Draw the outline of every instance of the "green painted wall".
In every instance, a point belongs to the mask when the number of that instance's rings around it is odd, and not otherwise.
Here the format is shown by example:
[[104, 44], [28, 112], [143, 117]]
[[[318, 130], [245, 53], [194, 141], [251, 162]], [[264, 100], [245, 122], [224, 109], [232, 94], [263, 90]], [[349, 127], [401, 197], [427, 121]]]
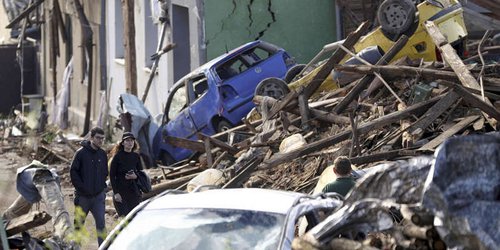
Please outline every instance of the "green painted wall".
[[207, 59], [209, 60], [244, 43], [258, 39], [270, 42], [284, 48], [300, 63], [307, 63], [326, 44], [336, 41], [335, 18], [335, 1], [331, 0], [204, 0], [206, 42], [207, 46]]

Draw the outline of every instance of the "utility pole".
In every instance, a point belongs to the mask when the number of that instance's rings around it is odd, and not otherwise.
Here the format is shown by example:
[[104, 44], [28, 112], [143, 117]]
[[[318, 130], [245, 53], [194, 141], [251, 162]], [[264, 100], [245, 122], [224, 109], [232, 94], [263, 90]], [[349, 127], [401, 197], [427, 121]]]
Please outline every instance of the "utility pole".
[[125, 59], [125, 68], [126, 88], [126, 92], [137, 96], [137, 77], [136, 64], [135, 41], [134, 0], [121, 0], [122, 6], [122, 13], [124, 24], [124, 37]]

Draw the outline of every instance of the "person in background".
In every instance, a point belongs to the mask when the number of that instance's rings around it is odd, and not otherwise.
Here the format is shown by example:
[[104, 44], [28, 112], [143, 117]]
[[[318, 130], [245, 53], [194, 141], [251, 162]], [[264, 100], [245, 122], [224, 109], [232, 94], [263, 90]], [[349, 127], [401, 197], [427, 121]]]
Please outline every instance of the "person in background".
[[99, 246], [103, 242], [106, 233], [105, 226], [105, 210], [106, 180], [108, 175], [107, 160], [106, 152], [101, 148], [105, 137], [103, 128], [95, 127], [90, 130], [90, 139], [81, 142], [82, 147], [75, 153], [70, 169], [70, 173], [71, 181], [75, 189], [75, 197], [74, 201], [75, 207], [75, 229], [79, 230], [84, 223], [88, 213], [90, 211], [94, 218], [98, 236], [98, 242]]
[[141, 163], [140, 156], [137, 152], [138, 147], [134, 135], [130, 132], [123, 132], [122, 139], [111, 151], [110, 176], [110, 180], [114, 195], [113, 196], [113, 202], [117, 212], [120, 217], [125, 216], [136, 206], [141, 202], [141, 193], [136, 182], [137, 177], [136, 173], [143, 169]]
[[345, 197], [355, 184], [355, 181], [351, 173], [352, 171], [351, 164], [348, 158], [342, 156], [337, 158], [334, 163], [333, 171], [337, 178], [332, 182], [326, 185], [322, 190], [323, 193], [331, 192], [335, 192]]

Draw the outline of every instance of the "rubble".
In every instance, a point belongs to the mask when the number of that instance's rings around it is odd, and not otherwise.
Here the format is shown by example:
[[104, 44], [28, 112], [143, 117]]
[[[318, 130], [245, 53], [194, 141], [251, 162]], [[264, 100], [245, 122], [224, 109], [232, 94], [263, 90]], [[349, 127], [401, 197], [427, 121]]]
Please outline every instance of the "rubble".
[[[344, 200], [344, 205], [294, 243], [294, 249], [337, 249], [355, 247], [359, 249], [386, 248], [390, 247], [443, 249], [450, 248], [495, 249], [499, 247], [498, 218], [499, 148], [498, 133], [491, 133], [498, 129], [500, 98], [500, 48], [487, 44], [486, 39], [473, 45], [477, 50], [464, 60], [459, 57], [432, 22], [427, 22], [426, 27], [446, 62], [425, 62], [403, 58], [387, 65], [408, 39], [404, 36], [374, 65], [339, 65], [340, 60], [349, 53], [339, 48], [308, 84], [293, 90], [283, 98], [276, 100], [269, 97], [255, 96], [254, 100], [262, 117], [257, 120], [245, 119], [242, 125], [212, 136], [200, 134], [198, 142], [167, 136], [163, 138], [174, 145], [191, 149], [198, 153], [189, 159], [172, 165], [146, 169], [152, 180], [153, 190], [143, 195], [145, 200], [169, 189], [185, 189], [194, 178], [204, 171], [214, 169], [223, 173], [224, 182], [204, 183], [227, 188], [242, 186], [276, 189], [312, 193], [321, 174], [338, 156], [348, 156], [358, 170], [372, 169], [361, 178], [355, 188]], [[38, 134], [40, 140], [27, 146], [31, 136], [21, 115], [17, 114], [15, 118], [2, 121], [1, 151], [17, 150], [31, 158], [56, 167], [63, 186], [69, 186], [69, 164], [81, 138], [70, 139], [62, 132], [49, 126]], [[337, 90], [316, 92], [332, 69], [339, 72], [355, 73], [359, 76]], [[142, 117], [122, 117], [123, 125], [138, 133], [148, 134], [154, 125], [148, 110], [138, 110]], [[134, 102], [140, 102], [136, 96], [122, 95], [122, 113], [134, 112]], [[351, 48], [367, 28], [366, 23], [344, 41], [344, 47]], [[301, 137], [300, 142], [285, 150], [281, 149], [281, 143], [292, 136]], [[144, 154], [151, 150], [145, 145]]]

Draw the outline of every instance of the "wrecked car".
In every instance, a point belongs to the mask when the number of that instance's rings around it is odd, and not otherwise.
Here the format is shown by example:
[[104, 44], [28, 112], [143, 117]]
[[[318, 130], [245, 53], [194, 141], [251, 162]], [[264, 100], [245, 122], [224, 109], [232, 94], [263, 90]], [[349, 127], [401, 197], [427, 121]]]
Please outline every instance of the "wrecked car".
[[271, 77], [283, 78], [288, 70], [296, 64], [294, 59], [284, 50], [272, 44], [259, 40], [248, 43], [214, 59], [195, 70], [178, 81], [170, 90], [168, 94], [161, 127], [156, 133], [153, 143], [153, 153], [165, 166], [188, 157], [192, 152], [187, 149], [176, 147], [165, 142], [163, 138], [169, 136], [187, 139], [197, 139], [196, 134], [201, 133], [211, 135], [228, 129], [240, 123], [241, 119], [254, 107], [252, 100], [256, 86], [261, 80]]
[[311, 227], [319, 223], [321, 216], [330, 213], [342, 203], [334, 196], [319, 195], [311, 196], [299, 193], [266, 189], [242, 188], [234, 189], [217, 189], [188, 193], [169, 190], [143, 203], [136, 208], [110, 233], [99, 249], [274, 249], [291, 249], [291, 243], [295, 235], [297, 222], [301, 218], [305, 218]]
[[[500, 217], [499, 185], [500, 181], [500, 134], [496, 132], [492, 134], [460, 136], [448, 139], [435, 151], [435, 156], [422, 156], [386, 163], [361, 178], [351, 192], [346, 197], [341, 207], [323, 221], [311, 229], [303, 236], [294, 240], [294, 245], [309, 249], [338, 249], [338, 243], [348, 247], [343, 249], [360, 249], [364, 246], [376, 246], [381, 249], [401, 248], [406, 249], [498, 249], [500, 245], [500, 235], [498, 228]], [[375, 239], [379, 242], [371, 240], [363, 242], [364, 239]]]
[[[458, 56], [464, 56], [466, 52], [466, 40], [468, 33], [465, 26], [462, 6], [458, 0], [422, 0], [418, 1], [404, 0], [385, 0], [380, 5], [377, 11], [377, 16], [380, 26], [361, 38], [354, 46], [353, 52], [373, 65], [402, 35], [408, 36], [408, 43], [394, 56], [393, 61], [406, 56], [412, 59], [421, 59], [425, 61], [434, 61], [441, 60], [440, 52], [433, 42], [431, 36], [426, 32], [425, 21], [433, 21], [457, 52]], [[322, 50], [306, 65], [299, 64], [290, 69], [284, 80], [274, 78], [265, 80], [259, 84], [255, 94], [261, 95], [265, 93], [259, 87], [265, 88], [267, 83], [277, 87], [283, 92], [288, 93], [290, 89], [296, 89], [309, 83], [316, 75], [324, 64], [325, 56], [331, 56], [333, 51], [339, 49], [344, 39], [324, 46]], [[323, 82], [318, 91], [334, 90], [344, 85], [348, 80], [342, 82], [338, 74], [332, 72]], [[339, 63], [344, 64], [361, 64], [361, 62], [348, 55]], [[271, 96], [277, 98], [282, 96]]]

